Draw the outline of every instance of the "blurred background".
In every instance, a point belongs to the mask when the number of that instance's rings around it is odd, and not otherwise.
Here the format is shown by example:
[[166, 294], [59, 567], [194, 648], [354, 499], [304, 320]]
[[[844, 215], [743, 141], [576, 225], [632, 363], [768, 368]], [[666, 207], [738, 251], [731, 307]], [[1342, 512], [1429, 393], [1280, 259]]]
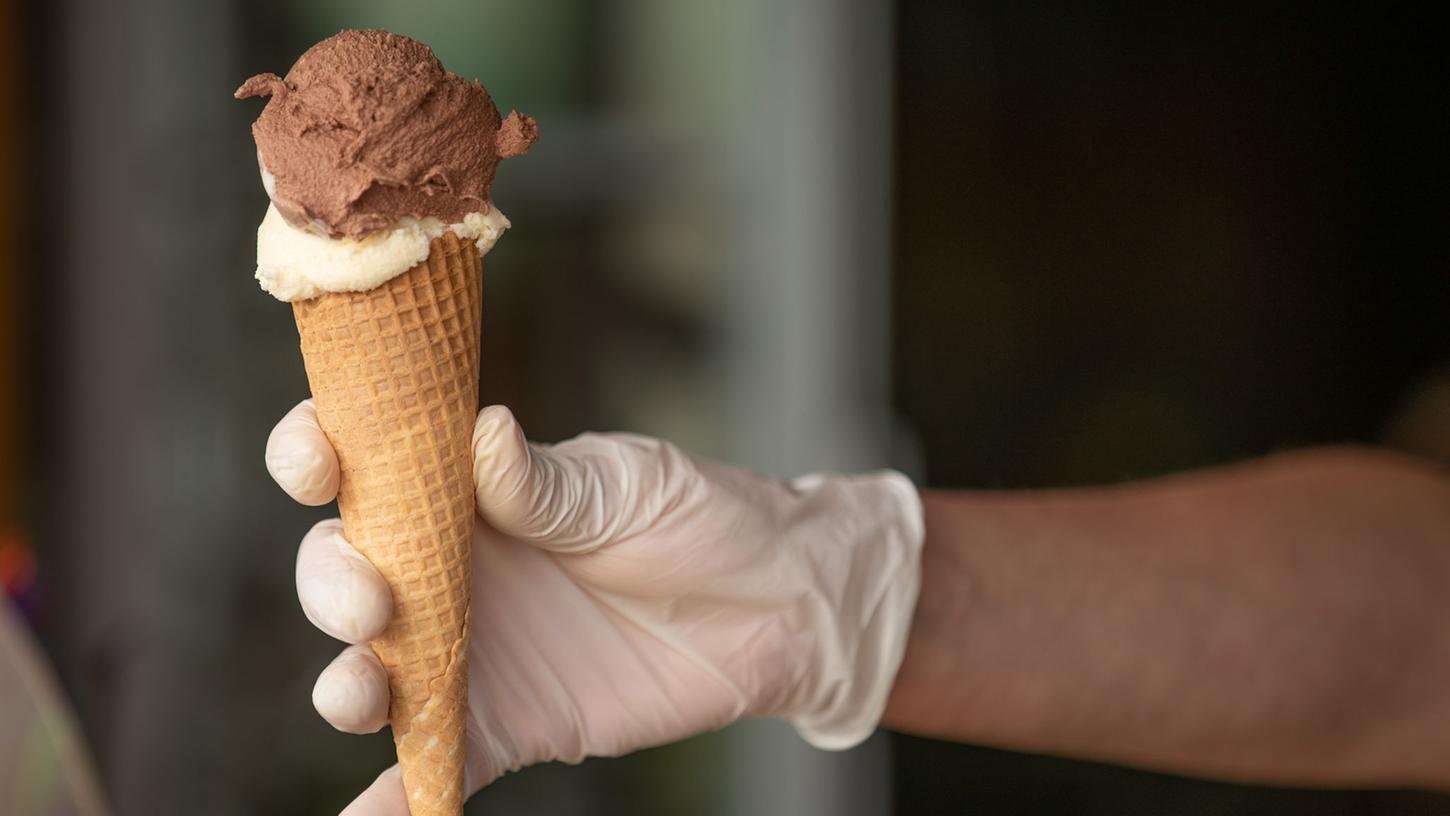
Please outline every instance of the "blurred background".
[[[127, 814], [334, 814], [391, 759], [390, 737], [336, 734], [310, 709], [311, 682], [339, 647], [304, 621], [291, 586], [295, 542], [326, 511], [293, 506], [265, 475], [261, 451], [270, 425], [307, 392], [291, 314], [252, 281], [254, 230], [265, 208], [248, 127], [261, 105], [230, 98], [247, 75], [285, 70], [308, 45], [345, 27], [385, 27], [430, 43], [450, 70], [485, 81], [500, 105], [537, 116], [543, 137], [531, 154], [503, 166], [494, 197], [516, 224], [487, 261], [482, 400], [512, 405], [534, 437], [554, 441], [588, 429], [637, 430], [774, 474], [893, 465], [939, 487], [1031, 487], [1112, 482], [1327, 442], [1372, 442], [1450, 459], [1450, 299], [1445, 49], [1432, 22], [1373, 4], [1315, 4], [1309, 14], [1200, 8], [1195, 4], [610, 0], [314, 0], [0, 1], [0, 580], [13, 600], [0, 613], [1, 673], [0, 814]], [[1014, 814], [1379, 814], [1450, 814], [1450, 799], [1417, 792], [1324, 792], [1250, 788], [882, 734], [845, 755], [813, 753], [782, 726], [752, 724], [623, 759], [527, 769], [473, 798], [470, 814]]]

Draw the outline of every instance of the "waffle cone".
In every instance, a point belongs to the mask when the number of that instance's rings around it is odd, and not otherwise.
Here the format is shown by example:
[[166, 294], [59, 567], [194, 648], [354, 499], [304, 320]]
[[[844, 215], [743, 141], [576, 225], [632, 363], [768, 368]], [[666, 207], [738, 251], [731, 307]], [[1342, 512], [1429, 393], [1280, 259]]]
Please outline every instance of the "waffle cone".
[[464, 798], [465, 724], [468, 710], [466, 668], [470, 582], [469, 544], [475, 516], [471, 463], [471, 435], [477, 409], [481, 307], [482, 258], [474, 246], [447, 232], [432, 242], [428, 259], [372, 291], [328, 294], [293, 305], [304, 361], [321, 426], [336, 450], [342, 472], [338, 504], [348, 540], [379, 569], [392, 590], [394, 608], [390, 627], [371, 645], [388, 672], [391, 694], [390, 720], [412, 816], [459, 816]]

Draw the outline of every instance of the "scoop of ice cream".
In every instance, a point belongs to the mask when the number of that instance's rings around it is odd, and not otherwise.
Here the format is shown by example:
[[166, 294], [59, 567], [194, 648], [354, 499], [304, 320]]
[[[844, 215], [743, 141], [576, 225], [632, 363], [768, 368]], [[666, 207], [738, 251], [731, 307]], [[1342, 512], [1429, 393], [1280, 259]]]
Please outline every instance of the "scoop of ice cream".
[[376, 288], [428, 258], [432, 241], [449, 229], [461, 239], [473, 242], [484, 256], [511, 224], [496, 206], [485, 213], [469, 213], [460, 223], [446, 225], [436, 218], [415, 219], [405, 216], [388, 229], [371, 233], [359, 239], [328, 237], [287, 225], [275, 205], [269, 208], [258, 230], [256, 277], [264, 291], [283, 301], [307, 300], [328, 292], [359, 292]]
[[262, 168], [270, 178], [273, 203], [288, 223], [300, 228], [321, 227], [330, 235], [357, 238], [389, 227], [404, 218], [436, 218], [445, 223], [461, 223], [467, 214], [489, 212], [488, 194], [499, 160], [526, 152], [539, 135], [533, 118], [513, 112], [503, 119], [484, 86], [446, 71], [426, 44], [381, 30], [346, 30], [315, 45], [301, 57], [284, 78], [262, 73], [247, 80], [235, 93], [236, 98], [272, 96], [252, 128]]

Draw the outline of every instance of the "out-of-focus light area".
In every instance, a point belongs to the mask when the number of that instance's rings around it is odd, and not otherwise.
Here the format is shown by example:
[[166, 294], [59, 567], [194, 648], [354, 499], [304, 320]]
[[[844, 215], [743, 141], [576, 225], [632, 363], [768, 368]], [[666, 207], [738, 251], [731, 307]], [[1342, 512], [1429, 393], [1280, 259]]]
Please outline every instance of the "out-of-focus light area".
[[[535, 437], [553, 441], [587, 430], [636, 430], [773, 474], [895, 466], [934, 486], [1011, 488], [1112, 482], [1320, 443], [1382, 443], [1450, 461], [1450, 255], [1445, 238], [1447, 77], [1435, 26], [1367, 4], [1316, 5], [1312, 14], [1214, 12], [1183, 4], [769, 2], [527, 0], [0, 2], [0, 587], [0, 814], [334, 814], [393, 759], [390, 737], [338, 734], [311, 710], [311, 683], [340, 647], [304, 620], [292, 584], [296, 541], [331, 510], [296, 507], [267, 478], [261, 455], [270, 426], [307, 393], [291, 310], [260, 292], [253, 278], [255, 228], [265, 208], [249, 128], [261, 105], [230, 97], [248, 75], [284, 71], [310, 44], [343, 28], [385, 27], [430, 43], [449, 70], [484, 81], [499, 105], [538, 117], [537, 148], [501, 166], [493, 197], [515, 224], [486, 263], [482, 401], [508, 403]], [[811, 752], [784, 727], [752, 724], [626, 758], [526, 769], [474, 797], [468, 813], [591, 815], [1132, 814], [1442, 814], [1450, 800], [1422, 793], [1267, 790], [885, 735], [843, 755]]]

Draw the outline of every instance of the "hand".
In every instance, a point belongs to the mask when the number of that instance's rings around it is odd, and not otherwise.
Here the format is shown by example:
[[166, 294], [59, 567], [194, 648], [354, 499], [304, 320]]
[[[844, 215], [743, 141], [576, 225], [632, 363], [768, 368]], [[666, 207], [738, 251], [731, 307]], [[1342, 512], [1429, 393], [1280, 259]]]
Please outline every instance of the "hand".
[[[496, 406], [481, 411], [473, 434], [474, 471], [480, 522], [475, 528], [469, 669], [468, 789], [475, 791], [508, 771], [551, 759], [577, 763], [588, 756], [612, 756], [685, 738], [750, 716], [787, 718], [813, 745], [848, 748], [867, 737], [878, 722], [904, 649], [919, 582], [922, 521], [917, 491], [902, 475], [888, 472], [855, 477], [809, 476], [787, 483], [687, 455], [666, 442], [640, 436], [588, 434], [557, 445], [530, 445], [508, 409]], [[383, 632], [391, 611], [390, 593], [382, 578], [344, 538], [339, 520], [320, 522], [302, 541], [297, 562], [298, 595], [309, 621], [351, 645], [319, 677], [312, 696], [317, 709], [335, 728], [354, 733], [374, 732], [387, 723], [387, 676], [366, 642]], [[295, 500], [324, 505], [336, 495], [339, 468], [308, 400], [279, 422], [266, 446], [269, 472]], [[394, 766], [347, 808], [345, 816], [401, 816], [408, 813], [400, 777]]]

